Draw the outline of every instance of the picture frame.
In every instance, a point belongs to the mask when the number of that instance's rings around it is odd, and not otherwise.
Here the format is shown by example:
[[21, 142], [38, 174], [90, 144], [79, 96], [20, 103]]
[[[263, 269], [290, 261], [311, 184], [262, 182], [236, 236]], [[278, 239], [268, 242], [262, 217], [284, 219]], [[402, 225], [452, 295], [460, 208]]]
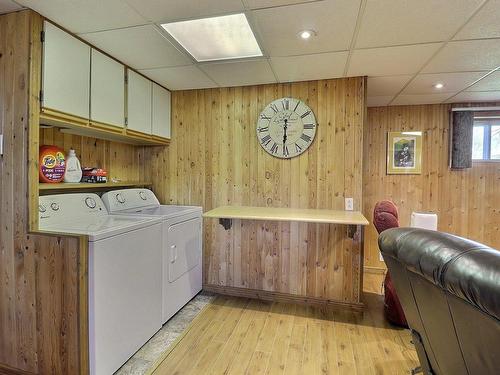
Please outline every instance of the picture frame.
[[408, 131], [406, 132], [388, 132], [387, 141], [387, 174], [421, 174], [422, 162], [422, 131]]

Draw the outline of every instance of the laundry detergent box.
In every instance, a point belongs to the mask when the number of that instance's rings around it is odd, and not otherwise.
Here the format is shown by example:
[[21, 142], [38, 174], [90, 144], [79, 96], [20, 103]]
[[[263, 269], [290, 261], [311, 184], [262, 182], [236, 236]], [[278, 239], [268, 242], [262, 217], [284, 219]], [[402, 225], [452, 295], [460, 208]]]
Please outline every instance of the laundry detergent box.
[[66, 168], [65, 158], [64, 151], [60, 148], [56, 146], [50, 145], [44, 145], [40, 147], [39, 156], [39, 181], [45, 183], [58, 183], [63, 180]]

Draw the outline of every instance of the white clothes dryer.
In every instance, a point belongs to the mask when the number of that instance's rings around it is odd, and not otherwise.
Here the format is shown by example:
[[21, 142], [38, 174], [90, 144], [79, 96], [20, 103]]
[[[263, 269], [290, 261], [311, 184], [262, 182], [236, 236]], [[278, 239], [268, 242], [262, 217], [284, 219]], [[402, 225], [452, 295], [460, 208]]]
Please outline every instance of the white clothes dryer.
[[188, 302], [202, 290], [202, 207], [196, 206], [161, 205], [153, 192], [148, 189], [125, 189], [107, 192], [101, 197], [110, 214], [144, 215], [161, 217], [163, 224], [163, 270], [162, 323], [166, 322]]

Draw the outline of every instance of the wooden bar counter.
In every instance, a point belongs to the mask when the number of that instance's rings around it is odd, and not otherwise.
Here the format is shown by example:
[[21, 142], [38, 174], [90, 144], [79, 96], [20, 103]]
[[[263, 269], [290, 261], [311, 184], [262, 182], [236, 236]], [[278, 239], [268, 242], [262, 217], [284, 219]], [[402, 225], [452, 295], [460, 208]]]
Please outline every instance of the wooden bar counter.
[[[233, 256], [241, 260], [242, 254], [234, 254], [239, 250], [228, 244], [234, 237], [236, 231], [236, 237], [241, 238], [243, 232], [252, 241], [252, 233], [260, 232], [255, 226], [260, 226], [264, 233], [271, 233], [269, 240], [263, 239], [255, 241], [256, 248], [250, 248], [261, 256], [253, 257], [248, 255], [248, 266], [263, 282], [255, 284], [257, 288], [241, 282], [230, 285], [215, 285], [207, 282], [203, 289], [223, 294], [257, 298], [266, 300], [318, 304], [338, 305], [361, 311], [363, 305], [361, 300], [363, 259], [363, 228], [370, 222], [358, 211], [240, 206], [220, 206], [204, 213], [206, 219], [214, 218], [219, 219], [218, 234], [220, 246], [233, 248]], [[301, 232], [306, 234], [303, 245], [298, 247], [303, 251], [301, 255], [297, 254], [304, 269], [302, 273], [287, 267], [293, 264], [291, 254], [277, 254], [277, 249], [282, 249], [280, 235], [284, 231], [289, 236], [299, 238]], [[321, 254], [308, 254], [309, 233], [313, 232], [315, 242], [322, 236], [323, 242], [335, 244], [331, 249], [324, 248]], [[296, 276], [304, 281], [303, 288], [290, 288], [283, 293], [283, 287], [292, 284], [299, 286]], [[216, 264], [211, 264], [206, 269], [210, 272], [217, 270]], [[342, 254], [333, 254], [341, 242]], [[276, 267], [275, 258], [279, 258], [280, 267]], [[341, 268], [342, 277], [338, 276]]]

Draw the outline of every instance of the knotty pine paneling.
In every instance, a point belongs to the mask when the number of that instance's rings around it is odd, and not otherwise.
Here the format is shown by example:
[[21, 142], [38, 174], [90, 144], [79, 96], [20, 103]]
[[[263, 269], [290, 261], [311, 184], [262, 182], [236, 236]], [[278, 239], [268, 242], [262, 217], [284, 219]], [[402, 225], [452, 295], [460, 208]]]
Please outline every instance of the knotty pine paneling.
[[69, 134], [60, 132], [57, 128], [40, 129], [40, 145], [55, 145], [61, 148], [67, 153], [70, 148], [75, 149], [82, 166], [105, 168], [108, 172], [108, 179], [115, 178], [125, 181], [144, 181], [146, 173], [148, 175], [152, 172], [146, 171], [144, 163], [144, 147], [98, 139], [90, 137]]
[[[29, 188], [29, 167], [33, 165], [28, 158], [28, 148], [33, 134], [37, 135], [38, 124], [32, 111], [37, 111], [37, 106], [28, 109], [31, 97], [39, 92], [36, 81], [30, 82], [29, 76], [37, 74], [30, 69], [30, 57], [40, 56], [39, 32], [42, 22], [41, 17], [31, 11], [23, 11], [0, 16], [0, 133], [4, 135], [4, 154], [0, 158], [0, 360], [0, 373], [61, 374], [86, 374], [88, 369], [87, 352], [87, 291], [86, 266], [87, 246], [85, 241], [78, 237], [61, 237], [29, 233], [28, 200], [32, 192]], [[30, 52], [30, 45], [38, 51]]]
[[[401, 226], [409, 225], [411, 211], [435, 211], [438, 215], [438, 229], [472, 239], [500, 249], [500, 162], [474, 162], [472, 168], [464, 170], [449, 170], [449, 111], [452, 105], [420, 105], [418, 106], [400, 106], [369, 108], [367, 124], [364, 130], [363, 196], [363, 213], [371, 220], [375, 203], [380, 200], [387, 199], [393, 200], [399, 208]], [[388, 131], [423, 131], [422, 175], [386, 175], [386, 139]], [[370, 224], [365, 233], [365, 266], [376, 268], [385, 268], [384, 263], [379, 260], [376, 229]]]
[[[151, 148], [145, 165], [151, 166], [154, 189], [164, 203], [201, 205], [205, 211], [221, 205], [242, 205], [282, 207], [344, 209], [344, 196], [354, 197], [355, 209], [361, 209], [362, 169], [362, 142], [365, 111], [365, 79], [360, 77], [295, 83], [172, 92], [172, 140], [169, 148]], [[208, 285], [254, 289], [349, 302], [359, 302], [359, 294], [355, 290], [360, 281], [360, 246], [347, 237], [345, 226], [318, 224], [245, 221], [234, 220], [232, 229], [226, 232], [214, 219], [206, 219], [204, 226], [204, 282]], [[298, 98], [306, 102], [313, 110], [319, 123], [316, 138], [308, 151], [296, 158], [284, 160], [270, 156], [259, 145], [256, 135], [256, 124], [259, 113], [272, 100], [287, 96]]]

